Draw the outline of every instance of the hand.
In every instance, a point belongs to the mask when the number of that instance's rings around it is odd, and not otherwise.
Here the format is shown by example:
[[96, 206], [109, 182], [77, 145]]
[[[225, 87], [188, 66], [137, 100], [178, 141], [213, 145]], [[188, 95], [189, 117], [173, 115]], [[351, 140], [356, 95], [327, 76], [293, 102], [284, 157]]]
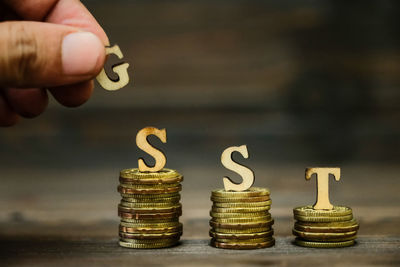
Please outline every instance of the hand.
[[105, 59], [105, 46], [110, 45], [106, 34], [87, 9], [77, 0], [0, 0], [0, 126], [9, 126], [15, 124], [20, 116], [30, 118], [37, 116], [46, 109], [48, 102], [48, 90], [55, 99], [64, 106], [73, 107], [81, 105], [89, 99], [93, 89], [93, 79], [103, 67]]

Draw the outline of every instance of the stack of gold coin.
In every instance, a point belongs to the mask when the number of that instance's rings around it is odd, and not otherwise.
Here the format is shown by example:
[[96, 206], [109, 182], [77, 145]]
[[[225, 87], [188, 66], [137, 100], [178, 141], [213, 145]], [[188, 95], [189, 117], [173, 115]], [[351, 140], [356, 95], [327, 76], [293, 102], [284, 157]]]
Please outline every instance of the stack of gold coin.
[[210, 224], [211, 228], [210, 232], [211, 240], [211, 245], [218, 248], [237, 249], [252, 249], [269, 247], [274, 245], [275, 241], [273, 237], [273, 231], [272, 226], [274, 222], [269, 211], [271, 204], [270, 193], [268, 189], [264, 188], [253, 187], [247, 190], [239, 192], [231, 191], [226, 191], [222, 189], [212, 191], [211, 200], [214, 202], [210, 213], [211, 217]]
[[131, 248], [159, 248], [170, 247], [177, 244], [182, 234], [182, 225], [179, 221], [179, 217], [182, 213], [182, 207], [180, 203], [180, 199], [181, 183], [184, 177], [174, 170], [164, 168], [160, 171], [156, 172], [141, 172], [137, 169], [125, 169], [120, 172], [120, 183], [118, 190], [123, 198], [118, 206], [118, 214], [121, 218], [121, 222], [119, 228], [120, 246]]
[[344, 247], [354, 245], [359, 226], [356, 220], [353, 218], [352, 209], [348, 207], [340, 206], [334, 206], [332, 210], [316, 210], [311, 206], [302, 206], [294, 209], [294, 218], [296, 221], [293, 230], [293, 234], [296, 236], [295, 243], [300, 246], [320, 248], [325, 248]]

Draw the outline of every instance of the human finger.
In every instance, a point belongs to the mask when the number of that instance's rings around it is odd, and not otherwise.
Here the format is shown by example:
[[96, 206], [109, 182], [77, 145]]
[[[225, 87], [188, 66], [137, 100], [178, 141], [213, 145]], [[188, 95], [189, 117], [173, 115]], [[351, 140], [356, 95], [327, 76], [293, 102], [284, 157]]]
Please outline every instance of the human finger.
[[6, 0], [6, 3], [15, 10], [18, 15], [27, 20], [42, 21], [76, 27], [93, 33], [98, 36], [105, 46], [109, 46], [109, 41], [107, 36], [102, 28], [93, 16], [81, 2], [77, 0], [34, 0], [36, 1], [28, 0]]
[[34, 88], [25, 89], [13, 88], [8, 88], [4, 90], [4, 95], [10, 107], [18, 114], [23, 117], [28, 118], [32, 118], [37, 116], [44, 112], [48, 104], [48, 97], [46, 89]]
[[11, 126], [17, 123], [18, 119], [19, 119], [18, 115], [14, 112], [7, 102], [2, 94], [0, 92], [0, 126], [3, 127]]
[[76, 107], [81, 105], [88, 101], [93, 91], [94, 85], [93, 81], [91, 80], [80, 83], [71, 85], [67, 85], [54, 88], [50, 88], [49, 90], [55, 99], [61, 104], [67, 107]]
[[14, 22], [0, 22], [0, 51], [4, 51], [0, 56], [0, 85], [7, 87], [51, 87], [82, 82], [94, 78], [100, 71], [104, 65], [105, 57], [105, 50], [103, 45], [97, 36], [89, 32], [82, 32], [75, 28], [67, 26], [48, 23], [34, 22]]

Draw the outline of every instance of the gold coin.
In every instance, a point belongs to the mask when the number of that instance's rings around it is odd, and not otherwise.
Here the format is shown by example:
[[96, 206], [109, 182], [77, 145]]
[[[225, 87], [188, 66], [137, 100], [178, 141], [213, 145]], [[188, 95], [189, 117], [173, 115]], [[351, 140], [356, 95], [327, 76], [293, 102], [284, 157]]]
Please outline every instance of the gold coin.
[[257, 212], [268, 211], [270, 208], [270, 206], [260, 207], [242, 208], [221, 208], [213, 206], [212, 207], [212, 212], [223, 213], [252, 213]]
[[267, 216], [254, 217], [246, 218], [212, 218], [212, 220], [211, 221], [219, 223], [250, 223], [250, 222], [254, 223], [258, 223], [267, 222], [271, 220], [271, 216], [270, 214]]
[[336, 217], [352, 215], [352, 209], [348, 207], [342, 206], [333, 206], [333, 210], [317, 210], [313, 209], [313, 207], [309, 205], [309, 206], [296, 207], [293, 210], [294, 215], [309, 217]]
[[329, 241], [345, 241], [355, 239], [356, 237], [357, 232], [355, 231], [344, 233], [318, 233], [302, 232], [295, 229], [293, 229], [292, 232], [295, 236], [299, 237], [305, 240], [312, 241], [322, 241], [320, 242]]
[[176, 177], [156, 178], [128, 178], [120, 177], [119, 179], [120, 183], [127, 184], [147, 185], [166, 184], [170, 184], [179, 183], [183, 181], [183, 176], [178, 176]]
[[128, 189], [141, 190], [157, 189], [161, 189], [177, 187], [181, 184], [180, 183], [166, 184], [144, 184], [146, 185], [140, 184], [126, 184], [120, 183], [120, 187]]
[[247, 240], [240, 239], [236, 239], [228, 238], [230, 239], [218, 238], [212, 238], [212, 240], [214, 240], [217, 242], [228, 243], [245, 244], [250, 244], [266, 242], [270, 241], [274, 238], [271, 236], [268, 237], [258, 238], [245, 239]]
[[181, 204], [176, 205], [171, 207], [155, 208], [144, 208], [138, 209], [134, 208], [124, 207], [120, 205], [118, 205], [118, 210], [119, 212], [135, 214], [137, 213], [142, 214], [152, 214], [161, 213], [182, 212], [182, 208]]
[[219, 203], [246, 203], [251, 202], [249, 203], [258, 202], [262, 202], [270, 200], [270, 196], [251, 197], [239, 198], [223, 198], [211, 196], [211, 201]]
[[177, 228], [182, 227], [182, 224], [177, 221], [170, 222], [154, 223], [134, 223], [120, 221], [120, 227], [132, 228], [133, 229], [136, 231], [144, 231], [147, 229], [164, 229]]
[[305, 226], [298, 222], [296, 222], [293, 228], [299, 231], [305, 232], [324, 233], [340, 233], [347, 232], [356, 231], [359, 229], [359, 225], [357, 223], [349, 226], [326, 226], [328, 227], [320, 226], [316, 227], [312, 226]]
[[296, 215], [295, 214], [294, 219], [303, 222], [333, 222], [348, 221], [353, 219], [353, 217], [352, 215], [348, 215], [339, 217], [335, 217], [331, 216], [327, 217], [318, 217], [302, 216]]
[[139, 226], [141, 225], [154, 224], [158, 224], [163, 223], [161, 224], [168, 223], [179, 223], [179, 218], [177, 217], [175, 218], [171, 218], [153, 219], [135, 219], [125, 218], [121, 218], [121, 223], [127, 223], [134, 224]]
[[258, 217], [267, 216], [269, 213], [265, 211], [261, 212], [247, 213], [223, 213], [210, 211], [210, 216], [214, 218], [243, 218]]
[[176, 232], [182, 232], [182, 224], [178, 224], [178, 225], [167, 227], [127, 227], [120, 225], [119, 228], [120, 231], [125, 233], [140, 234], [158, 234]]
[[119, 241], [119, 245], [122, 247], [128, 248], [139, 249], [148, 249], [165, 248], [174, 246], [178, 244], [179, 242], [179, 238], [178, 240], [174, 240], [172, 241], [159, 243], [143, 244], [137, 244], [129, 242]]
[[131, 169], [125, 169], [121, 171], [120, 172], [120, 177], [124, 178], [137, 179], [141, 179], [168, 178], [174, 178], [180, 176], [182, 176], [175, 170], [164, 168], [157, 172], [140, 172], [138, 168], [133, 168]]
[[[137, 188], [137, 189], [132, 188], [128, 188], [122, 187], [120, 184], [118, 187], [118, 191], [119, 193], [127, 195], [129, 198], [129, 195], [138, 194], [160, 194], [177, 192], [181, 191], [182, 187], [180, 184], [178, 186], [172, 187], [161, 188], [157, 188], [151, 189], [153, 188], [141, 189]], [[123, 195], [122, 195], [123, 197], [125, 196]]]
[[183, 180], [183, 176], [177, 176], [179, 177], [168, 178], [164, 178], [144, 179], [133, 179], [120, 177], [118, 181], [122, 184], [139, 185], [151, 185], [168, 184], [172, 184], [181, 183]]
[[214, 197], [221, 198], [243, 198], [252, 197], [269, 196], [270, 192], [268, 188], [252, 187], [245, 191], [227, 191], [224, 189], [213, 190], [212, 192], [212, 196]]
[[149, 202], [143, 202], [137, 203], [127, 202], [121, 199], [120, 206], [125, 207], [138, 209], [155, 208], [165, 208], [177, 206], [179, 203], [180, 205], [179, 200], [175, 202], [159, 202], [151, 203], [153, 202], [147, 203]]
[[265, 231], [267, 232], [247, 233], [221, 233], [211, 230], [210, 229], [209, 235], [214, 238], [217, 239], [234, 239], [243, 240], [254, 239], [270, 237], [273, 235], [273, 230]]
[[270, 208], [272, 201], [270, 200], [266, 201], [256, 202], [234, 203], [226, 202], [228, 203], [222, 203], [214, 202], [213, 205], [214, 207], [221, 208], [245, 208], [262, 207], [266, 207]]
[[216, 227], [217, 228], [212, 228], [214, 232], [229, 234], [249, 234], [253, 233], [266, 232], [272, 230], [272, 229], [269, 225], [268, 227], [264, 227], [239, 229], [222, 228]]
[[295, 244], [301, 246], [305, 247], [320, 248], [335, 248], [346, 247], [351, 246], [355, 244], [355, 241], [353, 240], [338, 242], [314, 242], [302, 240], [298, 238], [295, 239]]
[[271, 240], [266, 242], [250, 244], [246, 244], [230, 243], [225, 243], [212, 240], [211, 241], [210, 245], [218, 248], [231, 249], [243, 250], [248, 249], [254, 249], [265, 248], [273, 246], [275, 244], [275, 240], [273, 239]]
[[158, 239], [171, 238], [179, 238], [182, 234], [182, 232], [161, 233], [157, 234], [141, 233], [131, 233], [121, 232], [120, 230], [119, 235], [120, 237], [126, 239], [146, 240]]
[[176, 218], [182, 215], [181, 211], [166, 213], [161, 213], [147, 214], [143, 214], [137, 213], [135, 214], [123, 212], [118, 211], [118, 216], [119, 216], [124, 219], [134, 219], [138, 220], [149, 219], [159, 219]]
[[139, 197], [141, 198], [135, 197], [126, 197], [126, 194], [121, 194], [123, 197], [123, 201], [133, 203], [169, 203], [167, 204], [179, 202], [180, 198], [180, 195], [176, 195], [172, 197], [161, 197], [155, 198], [153, 197], [149, 198]]
[[177, 237], [171, 238], [153, 239], [140, 239], [124, 238], [120, 238], [120, 241], [127, 242], [134, 244], [146, 244], [163, 243], [171, 243], [175, 241], [175, 242], [180, 240], [179, 236]]
[[256, 222], [252, 221], [248, 222], [219, 222], [211, 220], [209, 222], [211, 227], [215, 228], [234, 229], [245, 229], [261, 227], [269, 227], [274, 224], [274, 221], [271, 217], [269, 220], [265, 220], [265, 218], [264, 218], [260, 221]]
[[321, 227], [347, 227], [351, 226], [358, 225], [357, 221], [354, 219], [352, 219], [347, 221], [331, 222], [305, 222], [299, 221], [295, 223], [300, 225], [304, 226]]
[[[174, 192], [172, 193], [164, 193], [158, 194], [160, 193], [150, 194], [128, 194], [128, 198], [143, 199], [150, 199], [167, 198], [173, 198], [181, 196], [179, 192]], [[128, 201], [125, 197], [124, 200]]]

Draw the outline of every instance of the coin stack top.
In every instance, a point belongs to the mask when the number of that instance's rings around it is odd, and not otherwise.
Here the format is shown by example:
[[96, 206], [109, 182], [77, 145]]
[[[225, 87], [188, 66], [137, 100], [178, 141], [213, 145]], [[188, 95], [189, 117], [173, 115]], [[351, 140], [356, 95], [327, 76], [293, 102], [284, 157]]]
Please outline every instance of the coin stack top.
[[344, 206], [333, 206], [333, 210], [316, 210], [311, 206], [301, 206], [303, 207], [298, 207], [293, 210], [295, 222], [292, 232], [296, 236], [295, 243], [300, 246], [320, 248], [325, 248], [344, 247], [354, 245], [359, 226], [357, 222], [353, 217], [352, 209]]
[[252, 249], [269, 247], [274, 245], [273, 231], [272, 226], [274, 222], [269, 211], [271, 204], [270, 193], [267, 188], [252, 187], [245, 191], [238, 192], [234, 191], [226, 191], [222, 189], [212, 191], [211, 198], [213, 205], [210, 214], [211, 218], [210, 223], [211, 228], [210, 232], [211, 240], [211, 245], [218, 248], [237, 249]]
[[180, 202], [181, 183], [184, 177], [174, 170], [165, 168], [157, 172], [141, 172], [136, 168], [132, 169], [125, 169], [120, 172], [118, 191], [123, 198], [118, 206], [118, 214], [121, 218], [121, 222], [119, 228], [120, 246], [130, 248], [160, 248], [173, 246], [178, 243], [182, 232], [182, 224], [178, 221], [183, 211]]

